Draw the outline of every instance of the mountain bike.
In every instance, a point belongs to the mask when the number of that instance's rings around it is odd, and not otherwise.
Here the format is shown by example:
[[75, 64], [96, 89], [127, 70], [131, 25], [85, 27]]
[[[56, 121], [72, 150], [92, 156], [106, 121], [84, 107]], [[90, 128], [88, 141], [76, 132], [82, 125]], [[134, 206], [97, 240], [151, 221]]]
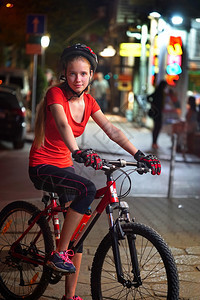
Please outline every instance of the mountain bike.
[[[148, 169], [139, 163], [129, 162], [122, 159], [110, 161], [103, 160], [103, 170], [107, 179], [105, 187], [98, 189], [95, 198], [100, 200], [91, 214], [85, 214], [73, 235], [71, 241], [71, 248], [75, 254], [101, 215], [105, 211], [108, 217], [108, 232], [99, 245], [94, 256], [91, 272], [91, 294], [93, 300], [113, 299], [164, 299], [177, 300], [179, 293], [179, 283], [176, 265], [171, 251], [160, 235], [154, 230], [146, 225], [135, 222], [130, 216], [128, 203], [124, 199], [130, 191], [132, 183], [130, 177], [133, 172], [146, 173]], [[57, 284], [63, 275], [52, 270], [46, 266], [47, 259], [54, 249], [60, 238], [60, 225], [58, 214], [68, 209], [58, 204], [58, 196], [51, 192], [42, 198], [44, 209], [40, 210], [34, 205], [25, 201], [15, 201], [3, 208], [0, 214], [0, 292], [5, 299], [24, 299], [29, 300], [40, 298], [49, 284]], [[126, 178], [129, 181], [124, 192], [123, 186]], [[116, 184], [120, 179], [120, 190], [118, 193]], [[54, 232], [55, 239], [53, 239], [52, 232]], [[114, 171], [116, 176], [114, 180]], [[124, 167], [132, 167], [124, 169]]]

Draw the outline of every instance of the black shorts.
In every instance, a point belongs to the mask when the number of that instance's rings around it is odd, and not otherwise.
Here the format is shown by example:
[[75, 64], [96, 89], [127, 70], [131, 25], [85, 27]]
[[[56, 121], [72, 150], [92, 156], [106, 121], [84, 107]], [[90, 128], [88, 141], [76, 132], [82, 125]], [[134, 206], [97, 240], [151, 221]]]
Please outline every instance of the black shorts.
[[[29, 167], [29, 174], [30, 178], [34, 185], [37, 189], [42, 190], [49, 192], [53, 192], [57, 193], [59, 197], [59, 201], [61, 206], [65, 206], [66, 202], [72, 201], [70, 207], [77, 212], [83, 214], [87, 211], [95, 197], [96, 191], [95, 185], [89, 180], [76, 174], [75, 173], [74, 167], [60, 168], [50, 165], [44, 165], [46, 164], [33, 167]], [[82, 252], [81, 246], [78, 252]]]

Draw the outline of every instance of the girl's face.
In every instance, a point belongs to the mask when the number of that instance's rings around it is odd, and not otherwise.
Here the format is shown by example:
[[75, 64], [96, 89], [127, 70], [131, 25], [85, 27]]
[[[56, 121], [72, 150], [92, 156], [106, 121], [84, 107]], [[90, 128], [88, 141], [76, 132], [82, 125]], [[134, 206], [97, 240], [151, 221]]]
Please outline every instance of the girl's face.
[[91, 77], [92, 77], [93, 73], [94, 72], [89, 69], [91, 68], [90, 64], [86, 59], [81, 57], [82, 58], [77, 58], [74, 60], [68, 63], [66, 77], [67, 75], [67, 80], [68, 84], [72, 90], [73, 90], [78, 94], [82, 92], [88, 85]]

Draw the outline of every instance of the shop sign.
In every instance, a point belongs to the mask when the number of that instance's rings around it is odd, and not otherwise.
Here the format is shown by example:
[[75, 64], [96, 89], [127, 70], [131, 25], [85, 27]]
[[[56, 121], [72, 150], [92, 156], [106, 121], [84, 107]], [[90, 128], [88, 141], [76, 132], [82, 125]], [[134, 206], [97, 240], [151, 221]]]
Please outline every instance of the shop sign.
[[182, 46], [182, 39], [183, 38], [179, 37], [170, 36], [168, 48], [167, 46], [167, 59], [166, 74], [167, 72], [166, 80], [169, 85], [175, 86], [176, 84], [175, 82], [179, 80], [179, 76], [182, 72], [182, 53], [183, 55]]
[[119, 74], [118, 79], [118, 90], [123, 91], [130, 91], [132, 90], [132, 86], [133, 76], [128, 74]]
[[[125, 57], [131, 57], [129, 56], [137, 57], [141, 57], [142, 48], [141, 43], [121, 43], [120, 46], [119, 52], [120, 56]], [[149, 44], [147, 44], [146, 47], [146, 56], [149, 56]]]
[[159, 53], [158, 40], [158, 35], [156, 35], [154, 39], [153, 51], [152, 56], [151, 75], [151, 84], [154, 85], [155, 83], [155, 77], [156, 75], [159, 71], [159, 61], [158, 57]]

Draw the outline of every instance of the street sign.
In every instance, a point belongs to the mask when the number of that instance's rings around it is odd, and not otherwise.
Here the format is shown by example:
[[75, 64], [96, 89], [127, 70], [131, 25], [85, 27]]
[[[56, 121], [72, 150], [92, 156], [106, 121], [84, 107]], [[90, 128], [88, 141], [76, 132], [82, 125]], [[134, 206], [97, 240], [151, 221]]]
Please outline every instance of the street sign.
[[41, 55], [42, 53], [42, 48], [40, 44], [26, 44], [26, 54], [30, 55], [34, 54], [32, 55], [36, 54]]
[[27, 33], [30, 34], [36, 34], [43, 35], [45, 33], [46, 27], [46, 16], [44, 15], [37, 14], [27, 15]]
[[26, 54], [30, 54], [30, 55], [34, 54], [38, 54], [41, 55], [42, 53], [41, 39], [41, 35], [27, 34], [26, 39]]

